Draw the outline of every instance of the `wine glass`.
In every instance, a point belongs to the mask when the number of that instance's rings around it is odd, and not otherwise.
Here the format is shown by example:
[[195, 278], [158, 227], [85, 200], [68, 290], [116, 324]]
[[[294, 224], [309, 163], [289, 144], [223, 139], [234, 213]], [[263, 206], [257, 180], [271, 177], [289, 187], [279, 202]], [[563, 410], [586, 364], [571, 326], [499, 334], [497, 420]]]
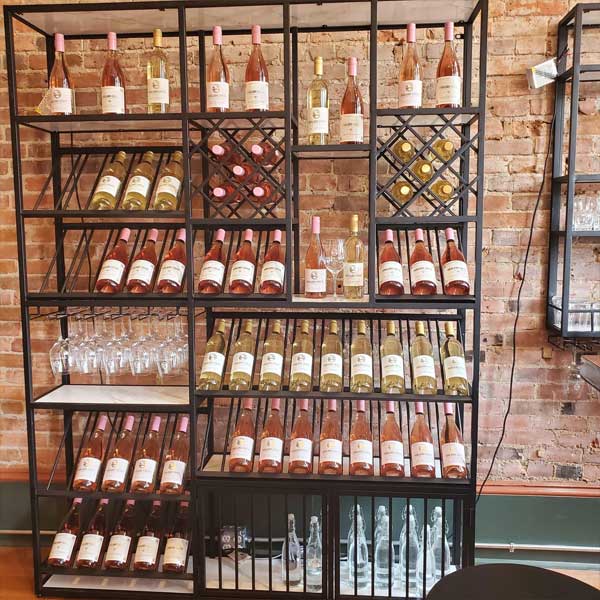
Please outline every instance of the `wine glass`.
[[325, 263], [326, 269], [331, 273], [333, 280], [333, 296], [335, 300], [337, 297], [337, 278], [339, 274], [343, 269], [345, 253], [344, 248], [344, 241], [341, 239], [328, 239], [323, 242]]

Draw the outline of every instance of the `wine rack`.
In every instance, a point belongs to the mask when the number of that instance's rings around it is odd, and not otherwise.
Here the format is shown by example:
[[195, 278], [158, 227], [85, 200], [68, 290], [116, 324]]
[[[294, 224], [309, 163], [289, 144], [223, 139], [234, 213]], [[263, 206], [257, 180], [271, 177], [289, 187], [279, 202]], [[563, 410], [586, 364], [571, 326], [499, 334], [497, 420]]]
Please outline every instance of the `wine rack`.
[[[292, 593], [325, 600], [368, 598], [423, 599], [439, 577], [474, 562], [479, 383], [484, 139], [488, 0], [462, 0], [453, 4], [395, 2], [391, 0], [262, 1], [160, 0], [153, 2], [4, 7], [16, 213], [36, 593], [43, 596], [149, 598], [283, 598]], [[100, 498], [109, 498], [109, 527], [127, 498], [148, 509], [152, 500], [162, 500], [167, 523], [181, 500], [188, 498], [193, 521], [186, 573], [90, 570], [50, 567], [39, 517], [51, 501], [64, 514], [76, 493], [70, 488], [78, 456], [100, 415], [109, 417], [108, 451], [126, 415], [134, 415], [138, 445], [153, 415], [162, 415], [161, 443], [168, 444], [180, 416], [189, 416], [190, 449], [185, 478], [186, 495], [84, 492], [83, 524]], [[373, 477], [280, 474], [228, 473], [226, 457], [242, 399], [253, 399], [259, 436], [272, 399], [281, 398], [287, 437], [300, 399], [308, 398], [316, 450], [323, 408], [329, 398], [337, 399], [346, 438], [357, 399], [366, 400], [377, 456], [384, 401], [393, 400], [403, 433], [406, 469], [411, 464], [408, 435], [417, 402], [423, 401], [434, 439], [438, 476], [443, 402], [452, 403], [467, 446], [467, 479], [383, 478], [376, 467]], [[121, 38], [147, 38], [158, 24], [177, 45], [176, 76], [181, 89], [169, 114], [47, 116], [26, 114], [19, 106], [20, 79], [14, 27], [16, 22], [42, 37], [50, 66], [54, 52], [52, 32], [61, 30], [68, 40], [93, 40], [114, 29]], [[310, 160], [361, 161], [368, 164], [368, 286], [361, 300], [308, 299], [302, 295], [304, 211], [313, 209], [301, 188], [301, 165]], [[105, 378], [100, 374], [63, 373], [54, 379], [41, 367], [53, 342], [70, 338], [77, 318], [93, 323], [125, 317], [144, 323], [151, 319], [184, 319], [189, 365], [170, 383], [154, 376]], [[305, 145], [300, 84], [304, 35], [333, 30], [368, 35], [368, 105], [366, 143]], [[379, 103], [378, 31], [403, 29], [409, 21], [437, 30], [454, 20], [462, 48], [463, 95], [461, 108], [386, 109]], [[204, 68], [211, 25], [221, 24], [224, 36], [245, 35], [256, 22], [281, 45], [275, 111], [206, 113]], [[123, 226], [132, 230], [128, 251], [130, 260], [141, 249], [151, 228], [159, 229], [157, 249], [159, 265], [180, 227], [186, 231], [186, 273], [181, 294], [99, 294], [93, 290], [103, 261]], [[122, 210], [122, 191], [114, 210], [91, 210], [91, 195], [103, 169], [119, 151], [125, 151], [127, 179], [146, 151], [157, 154], [156, 176], [176, 150], [183, 153], [182, 195], [173, 210]], [[452, 227], [471, 271], [469, 295], [411, 295], [407, 263], [415, 228], [422, 228], [442, 285], [443, 229]], [[219, 227], [226, 231], [225, 253], [228, 271], [245, 229], [253, 229], [256, 264], [254, 294], [235, 297], [227, 291], [212, 297], [197, 292], [203, 258]], [[310, 517], [319, 517], [322, 537], [322, 562], [318, 585], [311, 588], [307, 561], [303, 560], [300, 582], [291, 577], [294, 566], [280, 556], [290, 514], [295, 515], [299, 552], [308, 557]], [[454, 322], [468, 362], [469, 396], [445, 396], [440, 353], [446, 321]], [[406, 393], [383, 394], [380, 381], [379, 346], [387, 321], [394, 320], [404, 347]], [[422, 321], [434, 349], [438, 394], [420, 395], [413, 390], [408, 353], [416, 321]], [[255, 335], [254, 381], [247, 393], [229, 390], [227, 370], [240, 322], [253, 318]], [[275, 318], [281, 320], [286, 340], [282, 390], [268, 393], [257, 388], [264, 335]], [[339, 322], [344, 350], [344, 388], [338, 394], [319, 390], [322, 333], [331, 319]], [[374, 393], [350, 392], [348, 358], [357, 320], [366, 320], [374, 357]], [[222, 389], [200, 391], [198, 379], [208, 337], [220, 319], [226, 320], [227, 365]], [[391, 229], [405, 269], [406, 295], [391, 297], [378, 294], [378, 258], [385, 229]], [[291, 348], [301, 319], [309, 320], [314, 352], [312, 386], [307, 392], [289, 391]], [[260, 296], [256, 280], [275, 231], [280, 229], [285, 256], [284, 290], [280, 296]], [[211, 147], [222, 142], [243, 157], [249, 168], [222, 202], [210, 191], [226, 172]], [[388, 575], [374, 573], [378, 508], [388, 513], [390, 532]], [[361, 511], [369, 565], [359, 582], [351, 556], [349, 526], [357, 530]], [[33, 132], [52, 158], [47, 173], [33, 173], [22, 148]], [[440, 571], [432, 573], [429, 551], [418, 551], [421, 531], [428, 536], [436, 514]], [[413, 166], [433, 153], [434, 174], [426, 184], [413, 175]], [[401, 180], [414, 187], [414, 200], [398, 201], [390, 191]], [[392, 148], [399, 139], [411, 141], [416, 153], [403, 163]], [[253, 161], [252, 143], [276, 150], [272, 161]], [[256, 176], [269, 188], [268, 202], [258, 201], [249, 182]], [[447, 159], [435, 154], [434, 143], [449, 138], [455, 149]], [[443, 197], [430, 187], [444, 179], [452, 185], [452, 193]]]

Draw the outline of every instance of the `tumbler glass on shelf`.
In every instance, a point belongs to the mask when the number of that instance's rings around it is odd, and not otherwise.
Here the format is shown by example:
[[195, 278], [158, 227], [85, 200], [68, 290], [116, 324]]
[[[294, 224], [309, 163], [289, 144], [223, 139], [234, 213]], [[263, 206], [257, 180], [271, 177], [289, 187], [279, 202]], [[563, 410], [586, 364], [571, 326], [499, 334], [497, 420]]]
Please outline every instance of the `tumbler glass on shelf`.
[[334, 299], [337, 298], [337, 280], [339, 273], [343, 270], [344, 266], [345, 251], [344, 244], [344, 240], [340, 239], [326, 239], [323, 244], [325, 253], [325, 264], [327, 271], [331, 272], [333, 283], [333, 295]]

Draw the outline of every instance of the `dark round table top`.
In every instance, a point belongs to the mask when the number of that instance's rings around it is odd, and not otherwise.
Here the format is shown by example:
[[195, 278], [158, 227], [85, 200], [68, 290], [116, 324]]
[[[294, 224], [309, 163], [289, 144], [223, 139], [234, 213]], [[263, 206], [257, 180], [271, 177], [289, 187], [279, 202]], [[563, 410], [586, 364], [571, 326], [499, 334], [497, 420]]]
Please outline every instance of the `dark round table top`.
[[445, 577], [434, 586], [427, 597], [427, 600], [600, 600], [600, 591], [578, 580], [556, 572], [536, 567], [516, 564], [486, 564], [459, 570]]

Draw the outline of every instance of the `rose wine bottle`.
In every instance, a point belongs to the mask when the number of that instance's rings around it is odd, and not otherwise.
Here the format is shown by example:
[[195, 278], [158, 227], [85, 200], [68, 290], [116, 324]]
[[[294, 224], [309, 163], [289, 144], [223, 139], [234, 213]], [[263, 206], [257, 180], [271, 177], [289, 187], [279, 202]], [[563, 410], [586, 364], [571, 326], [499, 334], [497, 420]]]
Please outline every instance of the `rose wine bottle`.
[[281, 245], [282, 233], [280, 230], [274, 230], [272, 242], [264, 257], [264, 262], [260, 278], [259, 293], [262, 295], [276, 295], [283, 294], [284, 290], [285, 272], [285, 251]]
[[261, 473], [281, 473], [283, 465], [283, 454], [284, 430], [280, 415], [280, 398], [272, 398], [271, 403], [270, 412], [262, 432], [260, 442], [260, 449], [258, 471]]
[[405, 473], [404, 464], [404, 454], [401, 431], [395, 416], [395, 403], [392, 401], [386, 401], [386, 413], [380, 438], [381, 446], [381, 452], [380, 467], [381, 475], [395, 477], [404, 477]]
[[410, 432], [411, 458], [411, 477], [428, 478], [435, 477], [435, 465], [433, 439], [431, 433], [424, 416], [424, 404], [421, 402], [415, 402], [415, 420], [412, 428]]
[[387, 321], [386, 326], [386, 336], [381, 346], [381, 391], [386, 394], [401, 393], [405, 393], [404, 361], [402, 343], [396, 333], [396, 325], [394, 321]]
[[141, 160], [134, 169], [125, 191], [124, 198], [121, 207], [124, 210], [144, 210], [147, 205], [149, 192], [154, 174], [154, 154], [151, 150], [144, 153]]
[[244, 232], [243, 240], [234, 257], [230, 275], [229, 286], [229, 290], [230, 294], [247, 295], [252, 294], [254, 290], [254, 281], [256, 262], [255, 253], [253, 249], [253, 231], [247, 228]]
[[350, 234], [344, 243], [343, 287], [344, 291], [344, 297], [347, 299], [361, 299], [363, 296], [364, 282], [364, 264], [366, 256], [365, 247], [358, 234], [359, 224], [358, 214], [353, 214], [351, 220]]
[[272, 168], [281, 160], [282, 155], [278, 148], [268, 141], [266, 141], [251, 145], [251, 155], [254, 161], [255, 162], [262, 165], [267, 168]]
[[320, 55], [314, 58], [314, 73], [315, 77], [308, 88], [307, 97], [308, 145], [321, 145], [328, 144], [329, 138], [329, 92], [327, 83], [323, 78], [323, 59]]
[[233, 145], [225, 142], [217, 144], [213, 144], [209, 149], [210, 154], [213, 159], [226, 165], [231, 167], [243, 164], [244, 160], [241, 155]]
[[107, 255], [102, 265], [96, 285], [96, 291], [107, 294], [114, 294], [122, 291], [124, 280], [124, 276], [129, 260], [129, 254], [127, 248], [127, 244], [130, 234], [130, 229], [124, 227], [120, 232], [117, 240], [113, 248]]
[[225, 112], [229, 110], [230, 106], [229, 100], [230, 84], [230, 73], [222, 51], [222, 28], [214, 25], [212, 34], [213, 40], [213, 50], [212, 55], [207, 67], [206, 79], [207, 109], [210, 112]]
[[264, 343], [259, 382], [259, 390], [264, 391], [277, 391], [281, 389], [283, 365], [284, 359], [285, 345], [285, 341], [281, 333], [281, 324], [279, 320], [274, 320], [270, 333]]
[[104, 565], [106, 569], [117, 570], [125, 570], [129, 564], [131, 548], [131, 544], [135, 531], [135, 500], [130, 499], [126, 501], [125, 507], [111, 534], [105, 558]]
[[320, 217], [312, 216], [312, 233], [305, 259], [305, 296], [309, 298], [322, 298], [326, 296], [326, 291], [327, 273], [325, 265], [325, 259], [323, 247], [320, 238]]
[[292, 354], [290, 374], [290, 382], [289, 387], [290, 391], [310, 391], [312, 387], [313, 349], [313, 338], [310, 334], [310, 324], [308, 320], [302, 320], [292, 347]]
[[255, 342], [253, 336], [253, 320], [247, 320], [244, 323], [240, 334], [234, 345], [234, 352], [231, 364], [230, 371], [229, 389], [233, 391], [245, 391], [251, 389], [254, 363]]
[[369, 338], [366, 334], [366, 322], [360, 319], [357, 324], [357, 333], [352, 342], [351, 347], [351, 373], [350, 388], [352, 392], [358, 393], [373, 392], [373, 371], [372, 348], [371, 342]]
[[442, 470], [442, 477], [447, 478], [458, 478], [463, 479], [467, 477], [467, 473], [464, 443], [461, 433], [455, 421], [454, 414], [454, 408], [452, 403], [444, 403], [443, 407], [444, 409], [445, 420], [442, 429], [440, 442], [441, 446]]
[[78, 537], [80, 533], [80, 509], [83, 498], [75, 498], [70, 508], [54, 538], [47, 561], [47, 564], [53, 567], [68, 567], [71, 563], [74, 548]]
[[461, 106], [462, 81], [460, 71], [460, 64], [453, 47], [454, 31], [454, 24], [451, 22], [445, 22], [444, 35], [445, 42], [444, 49], [437, 68], [436, 93], [436, 106], [439, 108], [457, 108]]
[[228, 467], [230, 472], [251, 472], [253, 467], [253, 451], [254, 447], [255, 431], [253, 415], [253, 400], [250, 398], [245, 398], [242, 403], [242, 409], [238, 417], [234, 433], [232, 439]]
[[81, 451], [74, 477], [73, 484], [73, 489], [80, 491], [95, 491], [97, 487], [97, 481], [104, 451], [104, 435], [108, 419], [107, 415], [102, 415], [98, 419], [93, 433], [88, 437], [84, 446]]
[[54, 60], [49, 79], [49, 113], [55, 115], [71, 115], [75, 113], [75, 91], [72, 84], [68, 68], [65, 60], [64, 35], [56, 32], [54, 38]]
[[160, 444], [159, 433], [161, 422], [161, 416], [154, 416], [152, 420], [150, 430], [147, 434], [138, 453], [132, 477], [130, 492], [135, 493], [152, 493], [154, 490], [155, 480], [160, 454]]
[[441, 257], [442, 271], [444, 282], [444, 293], [450, 295], [464, 295], [469, 294], [470, 290], [469, 275], [465, 259], [463, 254], [456, 244], [454, 230], [451, 228], [446, 228], [445, 232], [446, 244], [445, 250]]
[[189, 455], [189, 435], [188, 430], [189, 420], [189, 416], [182, 416], [170, 446], [164, 458], [162, 474], [159, 490], [161, 494], [182, 494], [184, 489], [184, 480], [185, 472]]
[[145, 245], [133, 260], [127, 278], [126, 286], [131, 293], [138, 294], [145, 294], [151, 292], [156, 266], [158, 261], [155, 247], [158, 235], [158, 230], [153, 228], [148, 233]]
[[366, 405], [364, 400], [358, 400], [356, 403], [356, 415], [351, 427], [350, 436], [350, 464], [349, 471], [350, 475], [373, 475], [373, 446], [371, 429], [366, 416]]
[[337, 402], [334, 398], [327, 400], [327, 411], [321, 428], [320, 441], [319, 466], [319, 474], [334, 475], [341, 475], [343, 471], [342, 446], [342, 435], [340, 423], [337, 411]]
[[210, 193], [212, 199], [214, 203], [237, 204], [241, 202], [242, 197], [240, 193], [236, 191], [236, 187], [229, 183], [220, 181], [219, 184], [211, 188]]
[[454, 395], [469, 396], [469, 386], [468, 382], [463, 348], [461, 343], [456, 337], [456, 325], [449, 321], [445, 323], [445, 330], [446, 338], [440, 350], [442, 360], [444, 377], [444, 393], [448, 395]]
[[198, 285], [198, 293], [206, 295], [214, 295], [222, 293], [225, 270], [225, 259], [223, 255], [223, 245], [226, 233], [224, 229], [218, 229], [215, 235], [212, 245], [206, 254], [204, 260], [200, 273], [200, 279]]
[[161, 514], [161, 502], [157, 500], [153, 501], [151, 511], [144, 526], [141, 531], [138, 540], [134, 558], [134, 570], [151, 571], [155, 571], [158, 565], [160, 543], [162, 536], [160, 528]]
[[261, 29], [259, 25], [252, 25], [252, 40], [253, 48], [246, 68], [245, 77], [245, 111], [265, 111], [269, 110], [269, 80], [267, 67], [261, 51]]
[[297, 416], [291, 433], [288, 472], [296, 474], [311, 474], [313, 469], [312, 450], [312, 424], [309, 417], [308, 410], [308, 399], [301, 399], [297, 402], [299, 411]]
[[182, 152], [176, 151], [162, 170], [159, 177], [153, 204], [153, 210], [176, 210], [181, 190], [183, 178], [183, 165], [182, 167], [183, 156]]
[[111, 453], [107, 461], [101, 486], [102, 491], [107, 492], [124, 492], [126, 484], [135, 438], [132, 432], [134, 424], [134, 417], [129, 414], [126, 418], [122, 429], [118, 435]]
[[166, 540], [163, 563], [163, 571], [168, 572], [181, 573], [185, 572], [187, 562], [190, 532], [189, 503], [183, 500], [179, 505], [175, 520], [173, 526], [166, 536]]
[[422, 229], [415, 229], [415, 245], [409, 260], [411, 280], [411, 293], [415, 295], [430, 295], [437, 293], [437, 283], [433, 260], [431, 255], [424, 242], [424, 235]]
[[108, 51], [102, 74], [101, 85], [101, 108], [102, 114], [124, 114], [126, 111], [125, 79], [118, 60], [117, 47], [117, 37], [115, 32], [109, 32], [107, 37], [108, 41]]
[[262, 206], [275, 203], [276, 195], [274, 188], [267, 182], [263, 182], [258, 185], [255, 185], [252, 189], [252, 198], [257, 204], [264, 205]]
[[147, 92], [148, 114], [165, 113], [169, 111], [170, 98], [169, 89], [169, 67], [167, 55], [163, 49], [163, 38], [161, 29], [153, 29], [153, 48], [150, 54], [147, 64]]
[[346, 89], [341, 104], [340, 129], [340, 142], [343, 144], [354, 144], [363, 143], [364, 139], [364, 107], [362, 97], [356, 81], [358, 61], [356, 57], [349, 57], [347, 61], [347, 70], [348, 80]]
[[225, 362], [225, 358], [226, 342], [224, 337], [225, 327], [225, 321], [220, 319], [217, 323], [216, 328], [212, 336], [208, 340], [199, 378], [198, 387], [201, 390], [217, 390], [221, 388]]
[[320, 385], [320, 390], [327, 392], [340, 392], [343, 388], [343, 347], [338, 332], [338, 326], [337, 321], [331, 320], [329, 326], [329, 333], [324, 336], [321, 348], [321, 362]]
[[385, 230], [385, 241], [379, 257], [379, 293], [382, 295], [394, 296], [404, 294], [404, 285], [402, 265], [399, 253], [394, 244], [394, 235], [391, 229]]
[[76, 568], [96, 569], [100, 564], [100, 556], [104, 545], [105, 537], [107, 533], [106, 526], [106, 511], [108, 503], [108, 499], [101, 499], [97, 509], [92, 518], [82, 538], [76, 560]]
[[186, 267], [186, 230], [182, 228], [177, 231], [174, 245], [168, 252], [163, 261], [157, 280], [157, 289], [164, 294], [174, 294], [182, 292], [185, 271]]
[[399, 82], [399, 108], [409, 108], [413, 109], [422, 107], [423, 74], [416, 45], [416, 27], [415, 23], [408, 23], [406, 31], [406, 50], [401, 64]]
[[413, 393], [418, 394], [437, 394], [437, 382], [436, 378], [432, 346], [425, 332], [425, 326], [423, 321], [417, 321], [415, 325], [415, 337], [412, 343], [410, 350], [412, 366], [413, 384]]
[[90, 206], [90, 210], [114, 210], [117, 204], [120, 190], [126, 175], [125, 163], [127, 156], [125, 152], [119, 151], [111, 162], [102, 173], [91, 199]]

